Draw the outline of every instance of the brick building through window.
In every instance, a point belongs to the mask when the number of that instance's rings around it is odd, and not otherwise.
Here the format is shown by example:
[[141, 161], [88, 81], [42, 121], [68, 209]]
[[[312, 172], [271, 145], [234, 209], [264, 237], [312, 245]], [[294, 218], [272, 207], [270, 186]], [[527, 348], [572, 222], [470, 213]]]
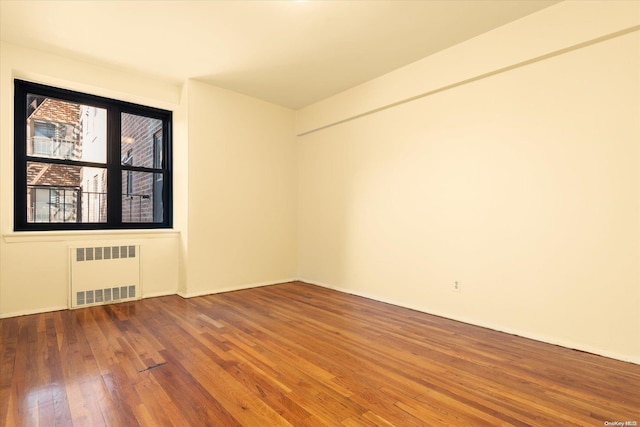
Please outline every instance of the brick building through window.
[[[162, 153], [162, 121], [157, 119], [132, 114], [124, 113], [121, 116], [121, 155], [122, 163], [130, 166], [161, 167], [161, 158], [157, 159]], [[162, 175], [146, 172], [129, 171], [123, 171], [122, 188], [122, 216], [123, 222], [162, 222]]]
[[[82, 167], [48, 163], [28, 162], [27, 167], [27, 218], [29, 222], [77, 222], [81, 216], [78, 207], [82, 185]], [[51, 158], [62, 158], [81, 157], [82, 146], [79, 132], [81, 109], [80, 105], [32, 95], [28, 101], [31, 113], [27, 120], [27, 154]]]

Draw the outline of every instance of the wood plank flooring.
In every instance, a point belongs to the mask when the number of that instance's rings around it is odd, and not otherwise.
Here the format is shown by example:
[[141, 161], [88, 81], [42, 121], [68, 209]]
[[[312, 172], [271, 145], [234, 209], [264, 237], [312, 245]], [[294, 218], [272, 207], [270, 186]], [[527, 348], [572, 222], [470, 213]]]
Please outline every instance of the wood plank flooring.
[[505, 334], [298, 282], [284, 284], [189, 299], [172, 296], [147, 299], [137, 302], [33, 315], [0, 320], [0, 425], [7, 426], [371, 426], [499, 425], [534, 426], [559, 425], [604, 426], [606, 421], [640, 421], [640, 366]]

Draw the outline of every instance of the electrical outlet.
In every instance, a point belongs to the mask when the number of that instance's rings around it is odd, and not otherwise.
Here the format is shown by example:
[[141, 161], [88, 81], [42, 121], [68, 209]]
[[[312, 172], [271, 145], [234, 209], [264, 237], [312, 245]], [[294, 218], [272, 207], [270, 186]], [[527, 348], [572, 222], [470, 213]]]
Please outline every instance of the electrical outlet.
[[461, 285], [460, 281], [454, 281], [453, 286], [453, 291], [456, 292], [460, 292], [461, 290]]

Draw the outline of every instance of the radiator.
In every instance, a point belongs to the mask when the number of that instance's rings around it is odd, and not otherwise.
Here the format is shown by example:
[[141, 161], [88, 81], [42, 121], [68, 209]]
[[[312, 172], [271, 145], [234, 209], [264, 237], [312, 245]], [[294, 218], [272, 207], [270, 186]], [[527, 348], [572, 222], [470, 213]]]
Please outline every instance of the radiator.
[[140, 245], [114, 245], [110, 246], [70, 247], [70, 288], [69, 308], [76, 308], [141, 299], [140, 252]]

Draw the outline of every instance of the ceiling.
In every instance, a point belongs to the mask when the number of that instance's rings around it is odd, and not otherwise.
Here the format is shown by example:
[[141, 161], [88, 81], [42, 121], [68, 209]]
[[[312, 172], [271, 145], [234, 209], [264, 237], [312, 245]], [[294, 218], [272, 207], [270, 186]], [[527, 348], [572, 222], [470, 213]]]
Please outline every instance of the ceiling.
[[80, 60], [152, 75], [178, 84], [192, 78], [294, 109], [301, 108], [553, 4], [557, 0], [435, 1], [276, 1], [13, 1], [1, 0], [0, 5], [0, 40], [55, 53]]

